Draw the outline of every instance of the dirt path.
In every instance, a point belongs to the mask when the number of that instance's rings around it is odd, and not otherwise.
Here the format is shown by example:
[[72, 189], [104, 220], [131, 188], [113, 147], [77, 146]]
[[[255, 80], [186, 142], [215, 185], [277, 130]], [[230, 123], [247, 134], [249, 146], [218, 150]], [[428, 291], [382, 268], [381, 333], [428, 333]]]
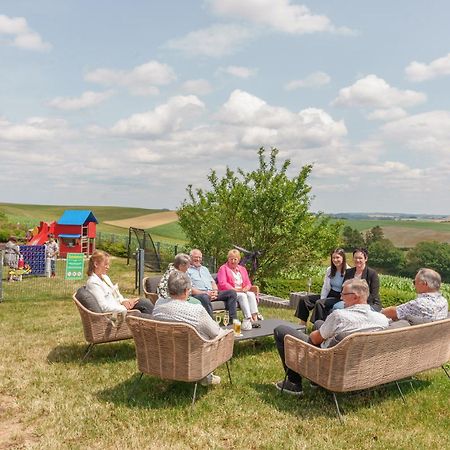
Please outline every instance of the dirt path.
[[173, 222], [177, 221], [178, 217], [175, 211], [167, 211], [164, 212], [149, 214], [132, 218], [119, 220], [110, 221], [106, 221], [103, 223], [110, 225], [126, 228], [132, 227], [137, 228], [146, 229], [151, 228]]

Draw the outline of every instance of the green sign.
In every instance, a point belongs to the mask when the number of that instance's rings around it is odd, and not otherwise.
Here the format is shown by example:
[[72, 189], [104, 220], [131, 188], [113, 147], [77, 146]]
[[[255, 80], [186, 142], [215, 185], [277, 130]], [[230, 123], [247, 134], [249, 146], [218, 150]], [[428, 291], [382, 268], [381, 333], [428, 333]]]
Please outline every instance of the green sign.
[[82, 280], [84, 271], [84, 253], [68, 253], [66, 259], [66, 264], [65, 279], [74, 280]]

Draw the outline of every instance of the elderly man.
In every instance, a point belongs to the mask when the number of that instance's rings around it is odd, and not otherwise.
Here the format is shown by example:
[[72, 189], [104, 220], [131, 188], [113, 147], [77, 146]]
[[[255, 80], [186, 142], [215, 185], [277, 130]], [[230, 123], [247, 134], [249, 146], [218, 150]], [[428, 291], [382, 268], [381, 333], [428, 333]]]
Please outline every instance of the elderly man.
[[276, 387], [286, 393], [299, 396], [302, 395], [302, 389], [301, 376], [285, 366], [284, 336], [291, 335], [311, 344], [325, 348], [332, 346], [341, 338], [354, 332], [361, 331], [378, 331], [387, 328], [389, 323], [386, 317], [382, 314], [373, 310], [367, 302], [369, 294], [369, 288], [366, 280], [356, 279], [344, 281], [341, 296], [346, 308], [332, 312], [321, 325], [319, 329], [314, 331], [309, 335], [288, 326], [279, 326], [274, 330], [274, 334], [278, 350], [284, 367], [287, 372], [287, 381], [282, 380], [276, 383]]
[[415, 276], [414, 283], [415, 289], [418, 295], [415, 299], [401, 305], [384, 308], [382, 312], [385, 316], [394, 321], [401, 320], [407, 320], [411, 325], [430, 322], [447, 318], [449, 305], [447, 301], [440, 292], [441, 280], [440, 274], [430, 268], [421, 268]]
[[227, 310], [231, 319], [237, 318], [237, 293], [233, 290], [226, 290], [218, 292], [217, 286], [208, 269], [208, 268], [202, 265], [202, 252], [198, 249], [194, 249], [190, 251], [191, 265], [187, 272], [192, 282], [192, 290], [191, 295], [201, 301], [203, 306], [211, 317], [213, 317], [213, 308], [211, 302], [218, 300], [224, 302]]
[[[208, 314], [205, 310], [202, 305], [188, 303], [187, 300], [192, 286], [189, 276], [185, 273], [178, 271], [174, 271], [168, 276], [167, 286], [169, 298], [159, 298], [155, 304], [152, 315], [154, 319], [186, 323], [191, 325], [198, 331], [200, 335], [206, 339], [212, 339], [225, 332], [219, 326]], [[201, 385], [220, 384], [221, 378], [211, 373], [201, 381]]]

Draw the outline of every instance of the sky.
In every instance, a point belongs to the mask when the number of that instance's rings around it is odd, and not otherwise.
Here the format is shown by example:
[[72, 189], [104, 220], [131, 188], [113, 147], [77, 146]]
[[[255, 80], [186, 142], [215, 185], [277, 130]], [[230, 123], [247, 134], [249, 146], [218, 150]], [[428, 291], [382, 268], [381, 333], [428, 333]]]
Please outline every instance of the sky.
[[72, 205], [102, 205], [176, 209], [186, 197], [186, 187], [209, 188], [207, 177], [212, 169], [222, 176], [226, 168], [252, 170], [258, 166], [258, 148], [279, 148], [279, 160], [291, 159], [289, 175], [294, 177], [306, 163], [314, 165], [308, 181], [312, 188], [311, 210], [327, 212], [395, 212], [429, 214], [450, 214], [450, 3], [446, 0], [379, 0], [375, 2], [356, 0], [161, 0], [0, 0], [0, 202]]

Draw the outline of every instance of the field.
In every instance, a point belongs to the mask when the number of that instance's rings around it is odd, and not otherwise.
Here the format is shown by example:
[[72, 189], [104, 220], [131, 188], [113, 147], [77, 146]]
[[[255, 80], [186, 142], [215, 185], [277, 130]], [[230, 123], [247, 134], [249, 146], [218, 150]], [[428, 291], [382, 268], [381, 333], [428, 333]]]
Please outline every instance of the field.
[[[342, 396], [339, 401], [345, 412], [345, 425], [339, 423], [331, 396], [322, 390], [312, 390], [308, 382], [304, 382], [305, 396], [299, 399], [281, 395], [271, 383], [282, 378], [283, 371], [271, 336], [258, 343], [243, 342], [236, 345], [231, 366], [233, 385], [228, 384], [225, 366], [216, 371], [222, 378], [222, 384], [208, 389], [201, 387], [194, 410], [189, 410], [193, 385], [145, 376], [133, 391], [138, 376], [133, 340], [98, 345], [84, 364], [80, 361], [86, 346], [84, 341], [79, 315], [60, 276], [55, 279], [48, 279], [16, 296], [10, 291], [25, 287], [25, 282], [7, 285], [10, 294], [0, 306], [0, 422], [0, 449], [18, 448], [55, 449], [207, 449], [397, 449], [418, 448], [435, 449], [450, 448], [450, 418], [449, 413], [450, 383], [442, 370], [427, 371], [413, 381], [414, 391], [409, 384], [402, 386], [407, 400], [404, 404], [396, 388], [390, 387], [356, 396]], [[113, 258], [110, 277], [119, 283], [124, 294], [133, 294], [133, 268], [125, 265], [124, 260]], [[292, 321], [292, 311], [265, 307], [261, 312], [267, 317], [280, 317]]]

